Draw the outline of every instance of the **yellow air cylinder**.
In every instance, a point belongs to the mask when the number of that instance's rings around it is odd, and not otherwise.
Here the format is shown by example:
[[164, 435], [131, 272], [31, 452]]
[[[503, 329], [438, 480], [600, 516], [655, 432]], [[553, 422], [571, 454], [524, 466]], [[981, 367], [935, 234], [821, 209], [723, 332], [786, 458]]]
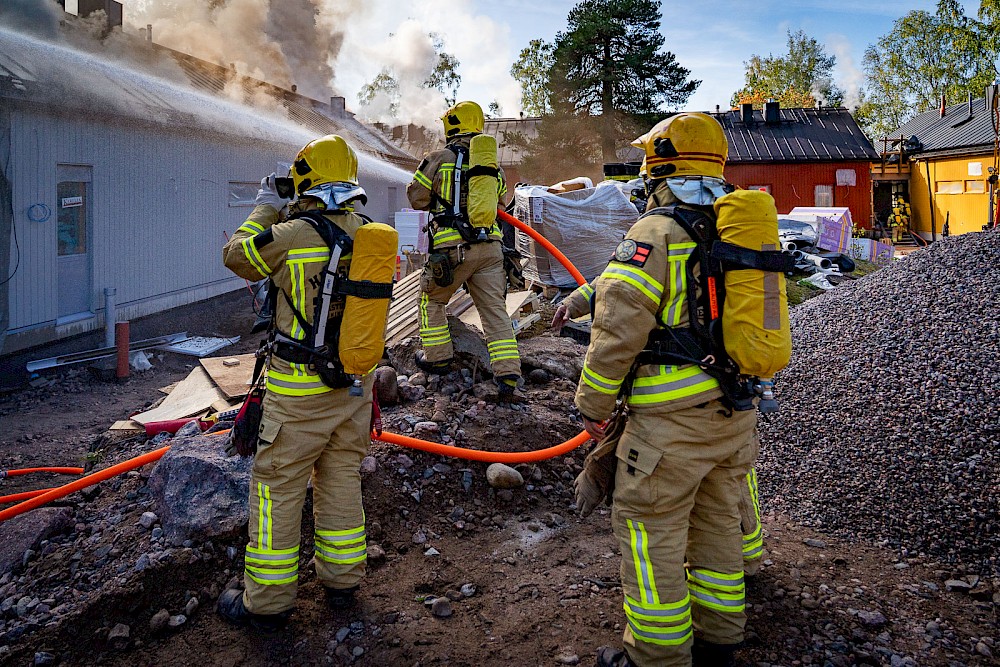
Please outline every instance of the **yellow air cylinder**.
[[474, 228], [491, 228], [496, 221], [499, 202], [498, 187], [498, 178], [499, 170], [496, 139], [492, 135], [478, 134], [470, 140], [467, 206], [469, 221]]
[[[341, 324], [338, 351], [345, 372], [352, 375], [364, 375], [373, 371], [383, 354], [385, 346], [385, 334], [390, 298], [375, 298], [348, 295], [346, 301], [345, 308]], [[393, 284], [398, 243], [398, 235], [395, 229], [383, 223], [369, 223], [359, 228], [354, 239], [352, 259], [348, 279], [362, 289]]]
[[[749, 269], [725, 270], [725, 300], [722, 317], [723, 335], [726, 351], [739, 367], [742, 374], [768, 380], [789, 363], [791, 352], [791, 341], [785, 280], [781, 273]], [[772, 251], [780, 249], [776, 208], [772, 196], [762, 191], [739, 190], [719, 198], [714, 205], [719, 236], [723, 242], [758, 251]]]

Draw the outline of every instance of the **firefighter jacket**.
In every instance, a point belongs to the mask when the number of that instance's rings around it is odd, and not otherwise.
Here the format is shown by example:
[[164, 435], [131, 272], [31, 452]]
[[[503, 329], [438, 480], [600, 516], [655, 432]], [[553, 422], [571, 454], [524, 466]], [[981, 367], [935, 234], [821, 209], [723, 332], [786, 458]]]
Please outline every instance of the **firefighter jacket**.
[[[575, 399], [576, 407], [591, 421], [601, 421], [609, 417], [637, 356], [647, 345], [649, 334], [658, 327], [684, 328], [689, 324], [686, 263], [696, 244], [677, 222], [663, 214], [641, 218], [632, 226], [607, 267], [595, 282], [595, 309], [591, 331], [591, 338]], [[677, 366], [647, 364], [638, 366], [624, 397], [633, 412], [655, 412], [672, 411], [707, 402], [722, 395], [718, 381], [693, 364]], [[679, 202], [667, 188], [660, 186], [650, 198], [649, 209]]]
[[[447, 147], [427, 155], [420, 164], [407, 188], [407, 196], [413, 209], [430, 211], [432, 220], [430, 225], [432, 248], [436, 250], [461, 246], [464, 242], [457, 229], [446, 225], [442, 219], [435, 223], [435, 218], [452, 214], [454, 201], [454, 172], [456, 161], [456, 153]], [[468, 153], [472, 135], [463, 135], [450, 142], [447, 146], [461, 146], [465, 151], [462, 167], [463, 172], [468, 170]], [[499, 223], [494, 223], [488, 234], [489, 240], [500, 242], [503, 238]], [[498, 193], [501, 203], [507, 191], [503, 173], [501, 169], [498, 180]], [[466, 193], [462, 191], [461, 196], [463, 205]], [[462, 182], [464, 187], [467, 180], [463, 177]]]
[[562, 305], [565, 305], [567, 309], [567, 314], [570, 319], [574, 319], [582, 317], [591, 313], [591, 301], [595, 291], [596, 279], [588, 283], [581, 285], [562, 301]]
[[[279, 213], [270, 204], [256, 207], [223, 248], [224, 264], [240, 277], [253, 281], [270, 278], [279, 291], [275, 304], [274, 323], [278, 331], [295, 340], [305, 340], [306, 333], [292, 310], [292, 305], [310, 326], [314, 315], [314, 301], [321, 287], [319, 275], [329, 265], [330, 249], [306, 219], [279, 221]], [[267, 390], [276, 394], [295, 396], [315, 395], [332, 391], [307, 363], [292, 363], [271, 354], [267, 375]], [[326, 215], [337, 226], [343, 230], [353, 239], [358, 229], [364, 222], [361, 217], [351, 212]], [[330, 319], [339, 318], [343, 312], [343, 301], [335, 300], [331, 304]], [[351, 254], [346, 252], [340, 259], [339, 268], [343, 273], [349, 270]]]

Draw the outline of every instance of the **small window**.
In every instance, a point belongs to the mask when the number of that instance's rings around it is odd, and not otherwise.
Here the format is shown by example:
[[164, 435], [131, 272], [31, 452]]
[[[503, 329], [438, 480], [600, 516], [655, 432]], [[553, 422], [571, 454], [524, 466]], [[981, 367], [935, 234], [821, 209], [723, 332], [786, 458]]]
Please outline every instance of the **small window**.
[[965, 193], [985, 193], [985, 182], [978, 180], [966, 180], [965, 183]]
[[260, 184], [256, 182], [229, 182], [229, 188], [228, 207], [252, 207], [254, 203]]
[[746, 190], [752, 190], [761, 191], [766, 193], [771, 194], [771, 185], [749, 185]]
[[964, 181], [939, 181], [936, 185], [936, 194], [960, 194], [964, 192]]
[[829, 185], [816, 185], [814, 191], [814, 206], [819, 207], [831, 207], [834, 205], [833, 194], [833, 186]]

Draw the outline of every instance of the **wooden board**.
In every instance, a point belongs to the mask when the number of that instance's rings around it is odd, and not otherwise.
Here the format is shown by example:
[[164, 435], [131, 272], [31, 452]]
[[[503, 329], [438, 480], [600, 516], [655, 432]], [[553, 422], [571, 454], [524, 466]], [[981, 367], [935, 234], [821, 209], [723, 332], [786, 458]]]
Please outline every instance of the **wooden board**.
[[143, 431], [144, 429], [142, 425], [130, 419], [128, 420], [124, 420], [116, 421], [109, 429], [109, 431], [124, 432], [134, 432]]
[[226, 397], [215, 385], [206, 371], [200, 366], [194, 369], [185, 380], [181, 381], [173, 392], [157, 407], [151, 410], [132, 416], [132, 420], [144, 425], [149, 422], [174, 420], [198, 415], [209, 409], [217, 401], [224, 401]]
[[164, 394], [169, 396], [180, 382], [175, 382], [171, 384], [164, 387], [159, 388], [158, 391]]
[[[506, 297], [506, 309], [508, 314], [512, 319], [516, 319], [520, 310], [530, 303], [537, 302], [537, 294], [527, 290], [518, 292], [508, 293]], [[480, 316], [474, 305], [461, 314], [459, 318], [462, 322], [477, 329], [482, 333], [483, 327]]]
[[[200, 359], [201, 365], [215, 384], [221, 391], [227, 399], [236, 399], [245, 397], [249, 390], [256, 359], [253, 353], [205, 358]], [[239, 361], [239, 366], [224, 366], [224, 360], [235, 359]]]

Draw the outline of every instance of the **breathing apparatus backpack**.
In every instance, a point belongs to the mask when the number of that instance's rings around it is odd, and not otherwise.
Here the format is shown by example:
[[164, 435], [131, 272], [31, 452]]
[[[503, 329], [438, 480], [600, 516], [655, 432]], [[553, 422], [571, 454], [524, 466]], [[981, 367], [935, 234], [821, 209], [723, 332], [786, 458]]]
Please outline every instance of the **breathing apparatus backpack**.
[[[305, 334], [301, 340], [296, 340], [272, 327], [273, 348], [278, 357], [294, 363], [307, 363], [313, 366], [323, 382], [331, 388], [351, 387], [351, 395], [362, 395], [362, 377], [374, 369], [384, 352], [386, 319], [392, 293], [398, 235], [391, 226], [370, 222], [359, 227], [354, 239], [318, 210], [294, 213], [288, 220], [304, 219], [313, 227], [330, 249], [330, 260], [319, 275], [320, 291], [315, 300], [314, 312], [311, 326], [282, 290], [287, 303]], [[350, 270], [346, 277], [339, 269], [339, 262], [347, 253], [352, 255]], [[330, 317], [331, 309], [338, 301], [344, 303], [341, 315]]]
[[[454, 181], [453, 186], [454, 200], [450, 205], [450, 212], [435, 217], [449, 226], [453, 226], [467, 243], [487, 242], [489, 229], [495, 224], [499, 202], [499, 170], [496, 139], [490, 135], [478, 134], [472, 137], [468, 151], [456, 143], [447, 146], [455, 155]], [[469, 167], [464, 174], [462, 168], [467, 159]]]
[[781, 251], [777, 235], [777, 215], [772, 196], [758, 191], [737, 191], [716, 199], [713, 212], [675, 204], [651, 210], [644, 215], [666, 215], [675, 220], [697, 244], [686, 263], [688, 308], [691, 324], [686, 328], [659, 328], [652, 333], [647, 348], [639, 357], [640, 363], [677, 364], [695, 364], [717, 379], [725, 396], [735, 410], [753, 410], [755, 398], [759, 398], [758, 410], [772, 413], [779, 408], [773, 394], [773, 376], [790, 362], [791, 346], [786, 289], [782, 274], [794, 268], [794, 259]]

